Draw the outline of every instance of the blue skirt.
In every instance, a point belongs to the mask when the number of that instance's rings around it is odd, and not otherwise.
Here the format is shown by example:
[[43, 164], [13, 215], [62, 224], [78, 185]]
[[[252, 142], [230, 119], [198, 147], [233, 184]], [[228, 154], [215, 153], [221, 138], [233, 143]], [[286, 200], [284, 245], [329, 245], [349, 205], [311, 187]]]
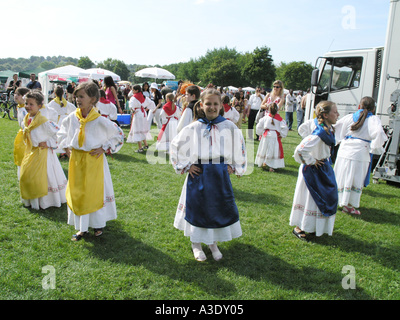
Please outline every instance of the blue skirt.
[[229, 226], [239, 221], [239, 216], [228, 171], [227, 164], [223, 163], [223, 159], [217, 163], [213, 163], [210, 161], [195, 164], [202, 169], [202, 173], [193, 178], [189, 175], [188, 177], [186, 195], [186, 214], [185, 219], [193, 226], [204, 228], [221, 228]]
[[334, 172], [328, 160], [326, 160], [323, 165], [317, 168], [315, 165], [303, 165], [303, 177], [305, 181], [307, 187], [313, 199], [317, 205], [319, 209], [324, 216], [330, 216], [335, 214], [337, 210], [338, 202], [338, 190]]

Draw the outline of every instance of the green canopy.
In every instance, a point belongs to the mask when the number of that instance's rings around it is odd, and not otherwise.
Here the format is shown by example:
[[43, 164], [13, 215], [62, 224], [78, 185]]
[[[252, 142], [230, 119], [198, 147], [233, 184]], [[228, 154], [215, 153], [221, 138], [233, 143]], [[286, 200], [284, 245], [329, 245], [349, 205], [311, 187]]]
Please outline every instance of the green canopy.
[[11, 78], [14, 74], [18, 74], [18, 77], [21, 78], [30, 78], [30, 74], [29, 74], [25, 72], [15, 72], [11, 70], [7, 70], [5, 71], [0, 71], [0, 81], [1, 83], [5, 83], [10, 76]]

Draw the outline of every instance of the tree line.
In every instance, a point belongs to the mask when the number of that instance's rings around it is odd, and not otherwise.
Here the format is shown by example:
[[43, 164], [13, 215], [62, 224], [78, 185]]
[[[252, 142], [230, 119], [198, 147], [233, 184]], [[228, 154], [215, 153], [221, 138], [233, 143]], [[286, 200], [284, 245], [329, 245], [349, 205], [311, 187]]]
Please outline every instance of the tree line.
[[[210, 83], [220, 86], [253, 87], [259, 86], [265, 88], [270, 88], [273, 81], [280, 78], [284, 83], [286, 89], [305, 90], [310, 86], [310, 80], [313, 67], [304, 61], [283, 62], [275, 66], [269, 47], [256, 48], [251, 52], [240, 53], [234, 48], [217, 48], [207, 51], [205, 55], [195, 59], [191, 59], [187, 62], [180, 62], [162, 66], [156, 65], [169, 71], [175, 75], [177, 79], [188, 80], [203, 87]], [[109, 70], [119, 75], [121, 79], [130, 81], [134, 83], [141, 83], [145, 81], [155, 81], [151, 79], [139, 78], [133, 74], [137, 71], [150, 66], [137, 64], [127, 64], [120, 60], [111, 58], [95, 63], [87, 56], [76, 58], [59, 56], [55, 57], [32, 56], [28, 58], [10, 58], [0, 59], [0, 70], [12, 70], [16, 72], [36, 70], [47, 70], [71, 64], [86, 69], [97, 67]]]

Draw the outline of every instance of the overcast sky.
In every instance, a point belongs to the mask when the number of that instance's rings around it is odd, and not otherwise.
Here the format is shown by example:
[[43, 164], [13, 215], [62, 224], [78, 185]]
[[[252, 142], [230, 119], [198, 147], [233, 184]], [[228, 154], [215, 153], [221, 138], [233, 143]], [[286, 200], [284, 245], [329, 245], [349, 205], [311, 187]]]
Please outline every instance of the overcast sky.
[[330, 50], [338, 50], [384, 46], [390, 0], [276, 0], [124, 0], [69, 0], [65, 1], [31, 0], [19, 0], [17, 1], [2, 1], [1, 7], [2, 19], [2, 38], [0, 46], [0, 58], [28, 58], [33, 55], [38, 56], [67, 56], [75, 58], [87, 56], [94, 62], [99, 62], [109, 58], [123, 60], [126, 64], [161, 65], [188, 61], [205, 55], [208, 50], [224, 47], [233, 48], [242, 53], [251, 52], [257, 47], [269, 46], [274, 63], [297, 61], [305, 61], [314, 65], [316, 58]]

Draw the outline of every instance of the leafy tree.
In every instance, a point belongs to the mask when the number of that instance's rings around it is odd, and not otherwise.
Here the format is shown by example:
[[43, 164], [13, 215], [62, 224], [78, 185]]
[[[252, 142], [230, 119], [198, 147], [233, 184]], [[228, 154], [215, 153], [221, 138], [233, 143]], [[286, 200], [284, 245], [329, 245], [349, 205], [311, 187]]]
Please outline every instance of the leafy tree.
[[242, 75], [245, 75], [245, 78], [249, 80], [253, 86], [257, 86], [270, 87], [272, 83], [275, 79], [275, 67], [273, 64], [273, 60], [270, 54], [270, 48], [266, 47], [257, 48], [253, 52], [253, 53], [246, 57], [245, 64], [243, 68]]
[[93, 68], [94, 64], [91, 59], [87, 56], [83, 56], [82, 58], [81, 56], [78, 62], [77, 66], [84, 69], [89, 69]]
[[104, 61], [99, 63], [98, 63], [97, 67], [105, 69], [113, 72], [117, 74], [121, 77], [121, 79], [125, 80], [129, 79], [130, 73], [129, 69], [128, 68], [124, 62], [120, 60], [109, 58]]
[[310, 87], [310, 83], [311, 75], [313, 69], [312, 65], [309, 64], [303, 61], [297, 62], [295, 61], [288, 64], [282, 62], [277, 69], [277, 77], [283, 81], [285, 88], [289, 89], [300, 90], [306, 90]]

